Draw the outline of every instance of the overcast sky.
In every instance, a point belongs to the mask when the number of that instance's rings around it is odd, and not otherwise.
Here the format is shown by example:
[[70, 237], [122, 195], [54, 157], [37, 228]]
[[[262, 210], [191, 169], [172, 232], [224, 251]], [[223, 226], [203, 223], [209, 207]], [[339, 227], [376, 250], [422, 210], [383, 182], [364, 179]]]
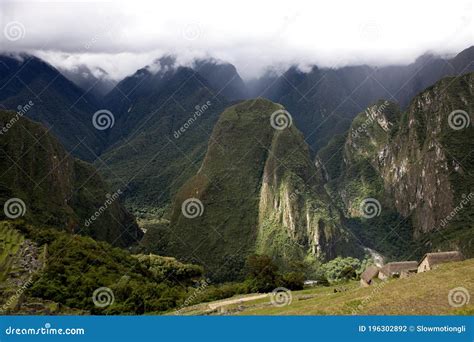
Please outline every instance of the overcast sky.
[[295, 63], [303, 67], [312, 64], [331, 67], [365, 63], [378, 65], [408, 63], [427, 51], [443, 55], [456, 53], [474, 44], [473, 4], [471, 0], [430, 1], [426, 0], [349, 1], [335, 0], [318, 1], [312, 0], [250, 0], [228, 1], [206, 0], [184, 1], [174, 0], [158, 1], [44, 1], [0, 0], [0, 50], [12, 52], [25, 51], [36, 54], [57, 66], [71, 68], [78, 64], [104, 68], [114, 79], [120, 79], [164, 54], [176, 54], [183, 64], [197, 57], [210, 56], [234, 63], [244, 78], [256, 76], [269, 66], [282, 67]]

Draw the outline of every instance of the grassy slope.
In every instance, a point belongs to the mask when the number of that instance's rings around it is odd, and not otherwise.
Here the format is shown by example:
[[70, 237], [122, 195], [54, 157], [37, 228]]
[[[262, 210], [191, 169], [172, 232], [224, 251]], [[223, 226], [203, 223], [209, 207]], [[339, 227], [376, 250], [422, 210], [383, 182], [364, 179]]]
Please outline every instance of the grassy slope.
[[[246, 315], [349, 315], [353, 314], [362, 315], [413, 315], [474, 314], [474, 303], [471, 299], [469, 304], [460, 308], [451, 307], [448, 302], [448, 295], [451, 289], [464, 286], [472, 295], [474, 291], [474, 258], [462, 262], [445, 264], [432, 271], [418, 274], [406, 279], [394, 279], [387, 282], [379, 282], [375, 286], [364, 288], [360, 287], [358, 282], [352, 282], [344, 285], [325, 287], [319, 287], [292, 292], [292, 304], [279, 308], [271, 305], [269, 298], [265, 298], [227, 306], [223, 311], [224, 313]], [[189, 314], [203, 314], [208, 308], [207, 304], [201, 304], [189, 310]], [[345, 289], [345, 291], [334, 293], [335, 289]]]

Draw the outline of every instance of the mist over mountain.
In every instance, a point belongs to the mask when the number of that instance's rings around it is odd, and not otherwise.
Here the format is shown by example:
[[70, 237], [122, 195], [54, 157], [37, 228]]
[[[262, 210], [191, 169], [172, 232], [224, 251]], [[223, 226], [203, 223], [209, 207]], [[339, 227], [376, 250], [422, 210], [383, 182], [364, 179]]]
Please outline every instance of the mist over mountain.
[[314, 67], [308, 72], [303, 72], [296, 67], [292, 67], [278, 77], [274, 74], [270, 73], [250, 83], [252, 87], [251, 97], [261, 96], [282, 104], [293, 114], [296, 124], [302, 131], [311, 147], [316, 151], [323, 147], [333, 135], [345, 132], [348, 128], [354, 115], [380, 99], [387, 99], [399, 103], [401, 107], [405, 108], [414, 96], [443, 77], [471, 72], [474, 68], [474, 47], [470, 47], [449, 60], [433, 55], [425, 55], [417, 59], [415, 63], [404, 66], [390, 66], [378, 68], [367, 66], [354, 66], [337, 69], [327, 69]]
[[106, 71], [100, 68], [98, 68], [91, 70], [88, 66], [84, 65], [80, 65], [70, 69], [65, 68], [63, 69], [59, 69], [63, 75], [77, 85], [83, 90], [92, 94], [96, 96], [99, 101], [103, 97], [115, 87], [116, 83], [110, 77]]
[[229, 100], [236, 100], [248, 98], [250, 94], [244, 82], [233, 65], [228, 63], [216, 61], [211, 59], [211, 60], [196, 60], [193, 67], [203, 78], [205, 78], [214, 89], [218, 89], [220, 94], [221, 94]]

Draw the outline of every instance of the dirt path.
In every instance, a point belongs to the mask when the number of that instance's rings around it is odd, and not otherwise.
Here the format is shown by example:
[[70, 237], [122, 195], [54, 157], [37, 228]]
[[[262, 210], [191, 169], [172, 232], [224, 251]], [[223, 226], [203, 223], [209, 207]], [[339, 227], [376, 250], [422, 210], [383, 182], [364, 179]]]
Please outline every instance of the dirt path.
[[208, 305], [211, 310], [214, 310], [220, 307], [238, 303], [241, 303], [258, 299], [264, 298], [269, 296], [269, 294], [258, 294], [260, 295], [256, 295], [245, 297], [227, 300], [222, 301], [209, 304]]

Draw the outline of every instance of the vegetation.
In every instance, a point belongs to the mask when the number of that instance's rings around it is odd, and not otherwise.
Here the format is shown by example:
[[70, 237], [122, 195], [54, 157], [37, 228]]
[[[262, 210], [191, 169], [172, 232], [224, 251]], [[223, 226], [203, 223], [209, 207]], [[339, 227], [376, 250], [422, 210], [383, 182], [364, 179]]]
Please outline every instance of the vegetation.
[[[73, 309], [78, 309], [95, 314], [138, 314], [169, 311], [178, 307], [193, 293], [195, 284], [202, 276], [203, 270], [200, 266], [179, 263], [174, 258], [166, 258], [153, 255], [133, 255], [122, 249], [113, 247], [105, 242], [99, 242], [87, 237], [74, 235], [48, 228], [39, 228], [18, 222], [14, 225], [3, 223], [1, 227], [7, 226], [17, 234], [33, 241], [39, 246], [47, 246], [46, 267], [36, 275], [26, 293], [30, 297], [61, 304]], [[100, 287], [108, 287], [113, 291], [114, 300], [112, 304], [104, 308], [97, 307], [93, 300], [93, 292]], [[7, 232], [3, 237], [4, 242], [7, 236], [11, 237], [12, 233], [3, 228], [2, 233]]]
[[[377, 250], [389, 259], [401, 259], [407, 255], [414, 257], [420, 256], [425, 250], [413, 241], [413, 229], [411, 220], [403, 218], [396, 210], [390, 194], [386, 194], [384, 182], [378, 166], [378, 157], [379, 153], [392, 137], [393, 132], [398, 131], [398, 117], [400, 113], [398, 108], [395, 104], [385, 101], [380, 101], [355, 117], [347, 134], [334, 137], [325, 148], [321, 149], [318, 155], [318, 159], [323, 166], [327, 179], [326, 188], [337, 205], [345, 214], [347, 218], [346, 223], [364, 246]], [[380, 201], [381, 206], [377, 216], [367, 219], [361, 216], [360, 207], [362, 201], [367, 198], [374, 198]], [[387, 120], [388, 132], [384, 131], [378, 123], [376, 118]], [[417, 251], [417, 255], [412, 255], [412, 251]]]
[[298, 290], [303, 288], [305, 276], [302, 272], [298, 272], [280, 273], [278, 267], [270, 257], [266, 255], [251, 255], [247, 258], [246, 269], [247, 274], [246, 283], [248, 286], [249, 292], [260, 292], [264, 293], [272, 291], [278, 287], [284, 287], [293, 290]]
[[247, 279], [249, 283], [252, 292], [270, 292], [275, 289], [279, 285], [281, 276], [278, 273], [278, 268], [272, 261], [271, 257], [263, 255], [250, 255], [247, 259], [246, 265], [247, 271]]
[[[442, 79], [413, 99], [411, 104], [402, 114], [395, 104], [387, 102], [379, 102], [354, 118], [350, 129], [344, 138], [336, 135], [318, 154], [318, 161], [322, 166], [327, 179], [326, 188], [347, 218], [346, 222], [364, 246], [377, 250], [389, 259], [417, 258], [427, 251], [460, 249], [466, 256], [473, 256], [472, 242], [474, 238], [474, 213], [471, 206], [466, 205], [466, 199], [474, 185], [472, 174], [468, 171], [474, 167], [474, 158], [467, 151], [473, 149], [474, 131], [472, 124], [456, 131], [449, 124], [449, 113], [461, 109], [467, 113], [472, 112], [472, 103], [465, 100], [472, 98], [473, 73], [459, 77]], [[365, 198], [376, 198], [381, 204], [375, 217], [366, 220], [360, 212], [360, 205]], [[468, 114], [465, 121], [471, 121]], [[463, 209], [458, 208], [464, 202]], [[457, 212], [451, 217], [453, 211]]]
[[10, 270], [11, 263], [13, 259], [12, 257], [17, 253], [20, 246], [24, 239], [22, 235], [17, 231], [13, 229], [6, 225], [0, 225], [0, 282], [5, 281], [7, 272]]
[[332, 282], [337, 282], [357, 279], [360, 275], [365, 269], [368, 261], [365, 259], [363, 263], [358, 259], [349, 257], [345, 258], [338, 257], [330, 261], [323, 265], [323, 270], [328, 280]]

